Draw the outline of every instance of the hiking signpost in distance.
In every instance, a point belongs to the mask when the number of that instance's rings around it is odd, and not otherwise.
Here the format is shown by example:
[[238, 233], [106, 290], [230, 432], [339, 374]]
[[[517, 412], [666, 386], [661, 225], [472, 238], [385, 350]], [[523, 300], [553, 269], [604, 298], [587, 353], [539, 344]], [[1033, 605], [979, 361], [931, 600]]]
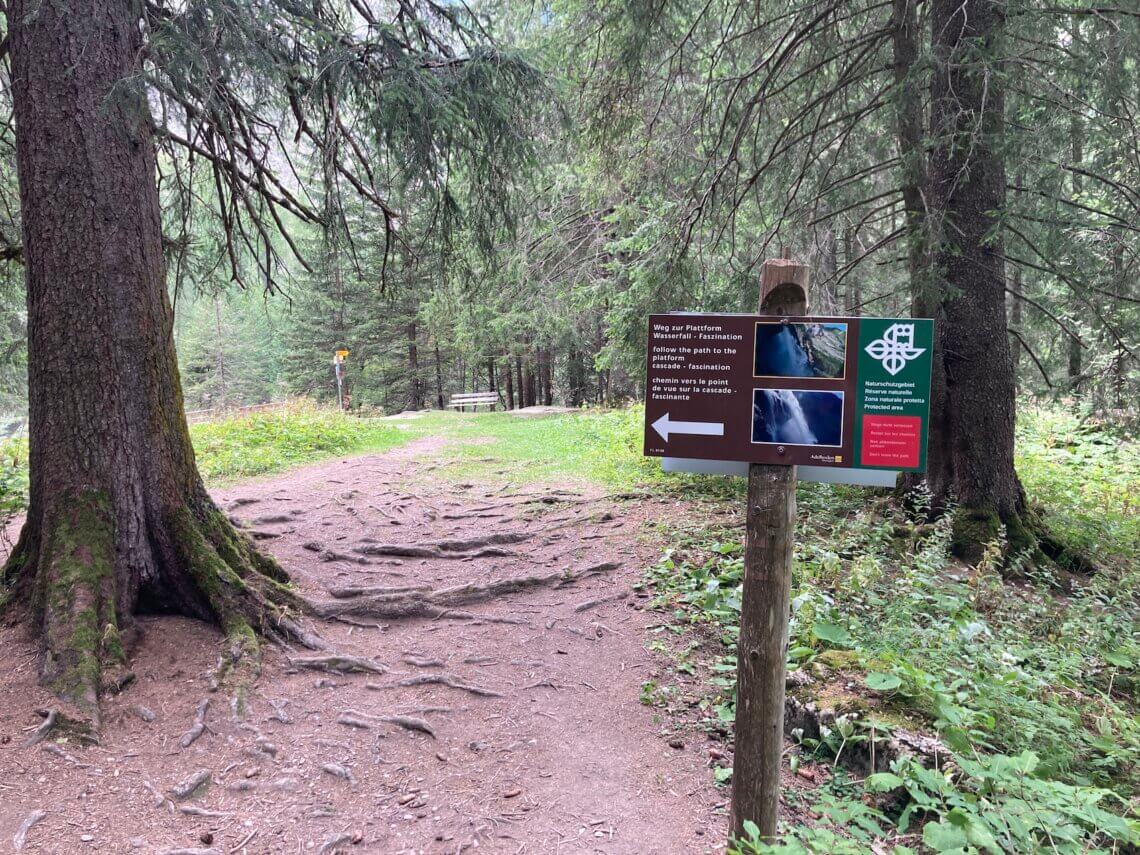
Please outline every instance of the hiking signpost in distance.
[[333, 362], [335, 377], [337, 386], [338, 404], [341, 410], [345, 410], [345, 400], [343, 387], [344, 381], [344, 363], [349, 354], [348, 349], [339, 349], [335, 351]]
[[773, 839], [777, 830], [792, 559], [795, 527], [797, 467], [812, 480], [893, 486], [897, 472], [925, 470], [933, 339], [933, 320], [808, 316], [808, 266], [777, 258], [762, 265], [759, 315], [676, 313], [649, 317], [644, 454], [663, 457], [665, 469], [748, 476], [744, 575], [739, 642], [731, 833], [742, 838], [744, 821], [755, 822], [763, 839]]

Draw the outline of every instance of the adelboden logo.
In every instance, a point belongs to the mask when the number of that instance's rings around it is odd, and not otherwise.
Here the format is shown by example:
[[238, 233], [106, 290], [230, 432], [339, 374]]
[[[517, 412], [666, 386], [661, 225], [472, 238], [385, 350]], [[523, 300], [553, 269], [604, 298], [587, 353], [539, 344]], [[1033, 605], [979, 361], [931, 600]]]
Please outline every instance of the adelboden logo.
[[894, 323], [884, 331], [882, 337], [871, 342], [865, 347], [865, 351], [873, 358], [879, 361], [884, 369], [893, 377], [905, 368], [906, 364], [926, 351], [926, 349], [914, 346], [915, 325], [911, 323]]

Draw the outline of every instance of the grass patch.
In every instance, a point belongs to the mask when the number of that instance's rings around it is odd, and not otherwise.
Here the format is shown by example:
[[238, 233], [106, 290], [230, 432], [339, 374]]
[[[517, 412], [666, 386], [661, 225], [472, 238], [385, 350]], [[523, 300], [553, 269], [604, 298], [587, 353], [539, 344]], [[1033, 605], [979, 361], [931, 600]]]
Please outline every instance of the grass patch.
[[384, 451], [408, 442], [415, 434], [399, 427], [393, 422], [352, 417], [332, 408], [321, 407], [305, 402], [294, 402], [279, 409], [264, 411], [222, 420], [191, 425], [190, 430], [199, 470], [209, 485], [214, 486], [245, 477], [268, 474], [328, 458]]
[[[209, 486], [218, 486], [242, 478], [273, 473], [328, 458], [384, 451], [406, 443], [421, 434], [400, 427], [392, 421], [356, 418], [329, 407], [320, 407], [304, 401], [294, 401], [280, 408], [190, 425], [190, 431], [199, 470]], [[23, 510], [26, 504], [28, 487], [28, 445], [25, 437], [0, 442], [0, 514], [10, 516]]]

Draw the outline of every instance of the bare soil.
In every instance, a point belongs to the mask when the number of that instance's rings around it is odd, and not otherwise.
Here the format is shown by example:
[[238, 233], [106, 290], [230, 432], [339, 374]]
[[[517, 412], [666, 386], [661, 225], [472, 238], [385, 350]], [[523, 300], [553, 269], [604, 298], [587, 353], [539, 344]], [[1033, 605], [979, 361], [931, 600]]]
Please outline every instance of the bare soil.
[[[88, 748], [51, 741], [24, 747], [53, 698], [36, 684], [37, 648], [22, 626], [0, 625], [0, 662], [6, 682], [0, 697], [0, 852], [14, 848], [23, 823], [44, 812], [24, 835], [23, 852], [382, 853], [510, 852], [699, 853], [723, 849], [725, 793], [712, 786], [707, 743], [693, 732], [682, 740], [638, 700], [642, 684], [664, 666], [644, 650], [646, 628], [655, 621], [634, 585], [659, 551], [643, 523], [661, 507], [644, 501], [622, 501], [581, 485], [453, 484], [437, 476], [447, 449], [434, 437], [385, 454], [325, 463], [215, 492], [216, 499], [286, 566], [306, 596], [329, 603], [333, 588], [429, 586], [433, 589], [596, 569], [579, 580], [502, 593], [431, 618], [348, 618], [311, 625], [337, 653], [359, 658], [340, 667], [376, 666], [370, 670], [313, 670], [309, 652], [269, 648], [245, 716], [234, 715], [226, 692], [209, 690], [221, 639], [216, 629], [180, 617], [146, 616], [143, 640], [132, 655], [136, 683], [106, 703], [102, 744]], [[491, 548], [446, 549], [440, 541], [484, 541], [491, 535], [508, 535]], [[421, 546], [439, 557], [385, 555], [389, 546]], [[200, 737], [188, 736], [206, 700]]]

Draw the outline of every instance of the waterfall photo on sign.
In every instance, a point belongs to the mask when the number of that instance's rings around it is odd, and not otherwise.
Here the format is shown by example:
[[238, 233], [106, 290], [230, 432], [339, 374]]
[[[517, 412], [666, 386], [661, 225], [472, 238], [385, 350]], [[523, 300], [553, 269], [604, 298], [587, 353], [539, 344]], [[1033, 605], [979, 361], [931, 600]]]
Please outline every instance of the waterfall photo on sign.
[[840, 391], [765, 389], [755, 389], [753, 393], [752, 422], [752, 443], [759, 444], [816, 445], [837, 447], [842, 445], [842, 432], [844, 393]]
[[791, 323], [774, 321], [755, 323], [755, 346], [754, 377], [793, 377], [843, 379], [845, 370], [847, 335], [847, 323]]

